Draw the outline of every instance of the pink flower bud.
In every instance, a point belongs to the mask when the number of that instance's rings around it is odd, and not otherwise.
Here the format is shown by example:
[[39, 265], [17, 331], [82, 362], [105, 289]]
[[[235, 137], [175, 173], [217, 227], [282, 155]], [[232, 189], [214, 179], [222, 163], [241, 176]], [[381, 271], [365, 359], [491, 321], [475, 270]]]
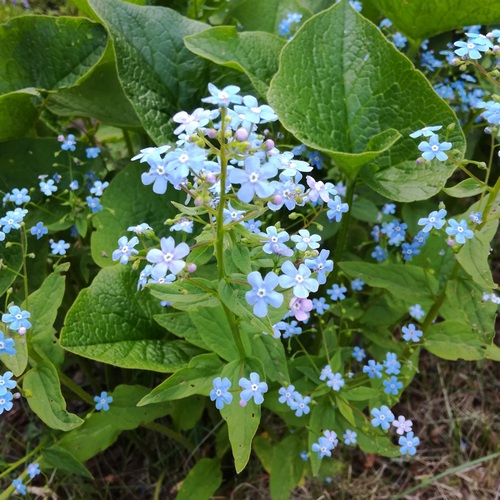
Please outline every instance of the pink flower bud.
[[247, 130], [243, 128], [238, 128], [235, 133], [235, 137], [237, 141], [242, 142], [247, 140], [249, 135]]
[[275, 146], [275, 144], [273, 140], [271, 139], [267, 139], [265, 142], [265, 146], [267, 150], [272, 150]]
[[273, 204], [278, 205], [282, 202], [282, 196], [278, 194], [274, 196], [273, 200]]
[[187, 265], [187, 271], [190, 273], [196, 272], [197, 268], [196, 264], [192, 263], [191, 263]]
[[205, 178], [206, 182], [210, 183], [211, 184], [215, 184], [216, 180], [217, 180], [216, 177], [215, 173], [211, 172], [207, 174]]
[[18, 333], [21, 335], [25, 335], [27, 330], [26, 329], [25, 327], [21, 327], [18, 329]]
[[214, 139], [216, 136], [217, 132], [216, 130], [212, 128], [207, 130], [207, 136], [212, 139]]
[[247, 406], [247, 402], [242, 399], [241, 399], [239, 403], [241, 407], [245, 407]]

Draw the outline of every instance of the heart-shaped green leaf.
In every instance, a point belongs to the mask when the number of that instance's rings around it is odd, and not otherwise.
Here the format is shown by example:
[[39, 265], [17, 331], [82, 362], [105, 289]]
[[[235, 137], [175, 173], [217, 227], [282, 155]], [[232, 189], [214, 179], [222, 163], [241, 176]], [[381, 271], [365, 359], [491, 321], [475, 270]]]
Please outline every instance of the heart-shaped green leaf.
[[461, 28], [467, 25], [491, 25], [500, 23], [500, 8], [498, 0], [425, 0], [405, 0], [403, 6], [400, 0], [372, 0], [377, 6], [395, 25], [404, 34], [418, 42], [426, 38], [454, 29]]
[[375, 26], [359, 14], [345, 0], [309, 19], [281, 52], [280, 69], [271, 83], [268, 98], [286, 128], [305, 144], [328, 153], [348, 175], [353, 176], [365, 164], [361, 172], [362, 179], [372, 188], [387, 197], [400, 201], [410, 201], [427, 198], [439, 191], [456, 166], [449, 162], [433, 162], [417, 166], [415, 161], [419, 155], [418, 142], [408, 136], [412, 132], [427, 125], [456, 125], [447, 138], [459, 152], [459, 160], [465, 148], [464, 137], [454, 113], [444, 101], [438, 97], [425, 77], [413, 67], [410, 61], [390, 44]]
[[248, 76], [255, 88], [262, 96], [266, 95], [271, 79], [278, 70], [278, 60], [279, 54], [284, 45], [285, 41], [269, 33], [256, 31], [238, 33], [235, 27], [225, 27], [216, 27], [185, 38], [186, 47], [194, 53], [221, 65], [235, 69], [244, 73]]
[[61, 333], [61, 345], [67, 350], [88, 358], [126, 368], [135, 368], [170, 373], [187, 365], [191, 358], [204, 352], [182, 340], [170, 340], [166, 331], [153, 320], [153, 315], [159, 313], [161, 309], [159, 302], [146, 291], [136, 291], [138, 272], [119, 264], [113, 267], [102, 269], [89, 288], [82, 290], [66, 317], [65, 325]]
[[184, 45], [183, 38], [208, 28], [208, 25], [184, 17], [173, 10], [162, 7], [139, 6], [117, 0], [90, 0], [89, 3], [107, 27], [113, 40], [119, 77], [123, 88], [143, 126], [157, 144], [169, 142], [172, 138], [170, 122], [172, 115], [181, 110], [190, 111], [199, 105], [199, 100], [206, 94], [208, 63], [191, 52]]
[[107, 45], [107, 33], [101, 25], [83, 18], [37, 16], [21, 16], [11, 20], [0, 27], [0, 94], [30, 88], [54, 91], [75, 85], [101, 58]]

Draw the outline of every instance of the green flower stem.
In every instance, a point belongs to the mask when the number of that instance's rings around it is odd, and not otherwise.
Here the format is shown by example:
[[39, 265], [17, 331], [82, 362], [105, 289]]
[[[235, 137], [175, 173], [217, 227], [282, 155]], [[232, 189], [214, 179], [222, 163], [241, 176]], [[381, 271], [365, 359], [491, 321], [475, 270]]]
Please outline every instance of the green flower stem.
[[224, 219], [223, 210], [224, 212], [225, 201], [226, 195], [225, 190], [227, 174], [227, 162], [225, 136], [225, 126], [226, 110], [222, 106], [221, 111], [220, 147], [220, 154], [221, 172], [219, 180], [220, 188], [220, 192], [219, 203], [217, 213], [216, 242], [216, 255], [218, 271], [218, 277], [221, 282], [224, 278], [225, 273], [224, 266], [224, 238], [225, 228], [223, 223]]
[[240, 356], [240, 362], [244, 360], [246, 356], [245, 350], [241, 339], [237, 323], [236, 323], [234, 314], [232, 313], [226, 305], [222, 303], [222, 306], [228, 322], [237, 348]]
[[[26, 455], [15, 462], [14, 462], [6, 469], [0, 474], [0, 479], [8, 475], [14, 470], [29, 460], [29, 458], [36, 454], [47, 444], [48, 440], [43, 440], [39, 445]], [[1, 495], [0, 498], [4, 498]], [[5, 497], [8, 498], [10, 497]]]
[[500, 82], [499, 82], [492, 77], [482, 66], [475, 61], [472, 64], [484, 75], [491, 81], [495, 86], [500, 87]]
[[29, 310], [28, 299], [29, 301], [29, 291], [28, 284], [27, 267], [26, 258], [28, 250], [28, 244], [27, 246], [25, 227], [23, 224], [20, 232], [21, 236], [22, 258], [23, 275], [22, 273], [23, 278], [25, 299], [25, 306], [26, 310]]
[[500, 178], [499, 178], [491, 189], [483, 214], [483, 224], [489, 220], [489, 214], [493, 205], [495, 201], [498, 196], [500, 189]]
[[353, 199], [356, 180], [356, 178], [350, 179], [346, 179], [347, 186], [346, 201], [349, 206], [349, 210], [344, 214], [340, 223], [341, 225], [333, 257], [334, 263], [334, 268], [331, 274], [332, 278], [331, 281], [335, 284], [339, 273], [339, 268], [338, 263], [341, 261], [345, 246], [348, 232]]
[[[223, 224], [224, 218], [224, 210], [226, 195], [225, 191], [227, 172], [228, 157], [226, 154], [225, 123], [226, 119], [226, 110], [223, 106], [221, 109], [221, 128], [219, 134], [220, 149], [219, 154], [220, 158], [221, 170], [219, 181], [220, 185], [220, 194], [216, 220], [216, 234], [215, 247], [219, 281], [225, 280], [224, 255], [224, 235], [226, 229]], [[242, 343], [238, 327], [234, 315], [221, 300], [223, 308], [242, 362], [246, 356], [244, 347]]]
[[186, 448], [190, 452], [194, 452], [194, 446], [186, 437], [179, 433], [161, 424], [154, 422], [142, 423], [141, 426], [143, 428], [157, 432], [177, 442]]
[[95, 403], [93, 398], [76, 384], [73, 380], [66, 376], [65, 374], [58, 370], [58, 375], [61, 383], [69, 389], [83, 401], [93, 406]]
[[458, 167], [471, 178], [478, 182], [481, 186], [485, 185], [484, 181], [482, 181], [468, 170], [463, 164], [459, 162], [450, 157], [447, 158], [452, 162]]
[[133, 147], [130, 135], [127, 129], [123, 128], [122, 131], [124, 140], [126, 144], [127, 150], [130, 157], [131, 159], [134, 155], [134, 147]]

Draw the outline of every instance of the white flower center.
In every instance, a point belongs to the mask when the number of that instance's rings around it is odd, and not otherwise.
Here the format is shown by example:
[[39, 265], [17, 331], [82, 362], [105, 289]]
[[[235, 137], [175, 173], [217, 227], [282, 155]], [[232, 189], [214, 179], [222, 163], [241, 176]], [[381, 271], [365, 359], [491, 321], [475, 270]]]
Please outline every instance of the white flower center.
[[252, 384], [251, 386], [251, 390], [254, 392], [256, 392], [258, 389], [258, 385], [256, 384]]
[[189, 161], [189, 155], [188, 155], [184, 153], [179, 156], [178, 161], [181, 163], [187, 163], [185, 162]]
[[439, 150], [439, 146], [435, 145], [434, 145], [432, 146], [431, 147], [432, 151], [437, 151]]
[[266, 290], [263, 288], [259, 288], [257, 292], [257, 295], [262, 298], [266, 296]]
[[173, 260], [173, 254], [171, 253], [168, 253], [164, 254], [163, 260], [166, 262], [169, 262]]

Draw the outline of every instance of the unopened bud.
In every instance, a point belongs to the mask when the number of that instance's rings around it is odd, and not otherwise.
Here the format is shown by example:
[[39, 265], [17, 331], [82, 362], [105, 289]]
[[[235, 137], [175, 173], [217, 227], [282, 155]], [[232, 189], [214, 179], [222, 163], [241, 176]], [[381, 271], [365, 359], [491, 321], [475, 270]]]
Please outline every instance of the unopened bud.
[[453, 247], [455, 243], [453, 239], [449, 239], [447, 242], [447, 244], [449, 247]]
[[27, 330], [26, 329], [25, 327], [20, 327], [18, 330], [19, 335], [25, 335]]
[[214, 129], [212, 128], [207, 130], [207, 135], [210, 139], [214, 139], [216, 137], [217, 133], [218, 132]]
[[421, 157], [420, 157], [416, 159], [416, 163], [417, 165], [421, 165], [423, 164], [425, 160]]
[[236, 140], [240, 142], [246, 141], [248, 138], [249, 134], [247, 130], [241, 127], [236, 130], [235, 135]]
[[277, 205], [281, 204], [282, 200], [282, 196], [278, 194], [274, 196], [273, 200], [273, 204]]
[[203, 203], [201, 199], [198, 198], [194, 200], [195, 207], [196, 206], [202, 206]]
[[300, 217], [300, 214], [296, 213], [297, 212], [293, 212], [289, 214], [288, 217], [291, 220], [295, 220]]
[[196, 272], [197, 268], [196, 264], [192, 263], [191, 263], [187, 265], [187, 271], [190, 273]]
[[215, 184], [217, 180], [215, 173], [211, 172], [207, 174], [205, 179], [206, 181], [207, 182], [211, 184]]
[[273, 140], [271, 139], [267, 139], [264, 144], [267, 150], [272, 150], [275, 146], [275, 144]]
[[454, 130], [456, 126], [454, 122], [451, 123], [447, 126], [447, 130], [450, 131]]

